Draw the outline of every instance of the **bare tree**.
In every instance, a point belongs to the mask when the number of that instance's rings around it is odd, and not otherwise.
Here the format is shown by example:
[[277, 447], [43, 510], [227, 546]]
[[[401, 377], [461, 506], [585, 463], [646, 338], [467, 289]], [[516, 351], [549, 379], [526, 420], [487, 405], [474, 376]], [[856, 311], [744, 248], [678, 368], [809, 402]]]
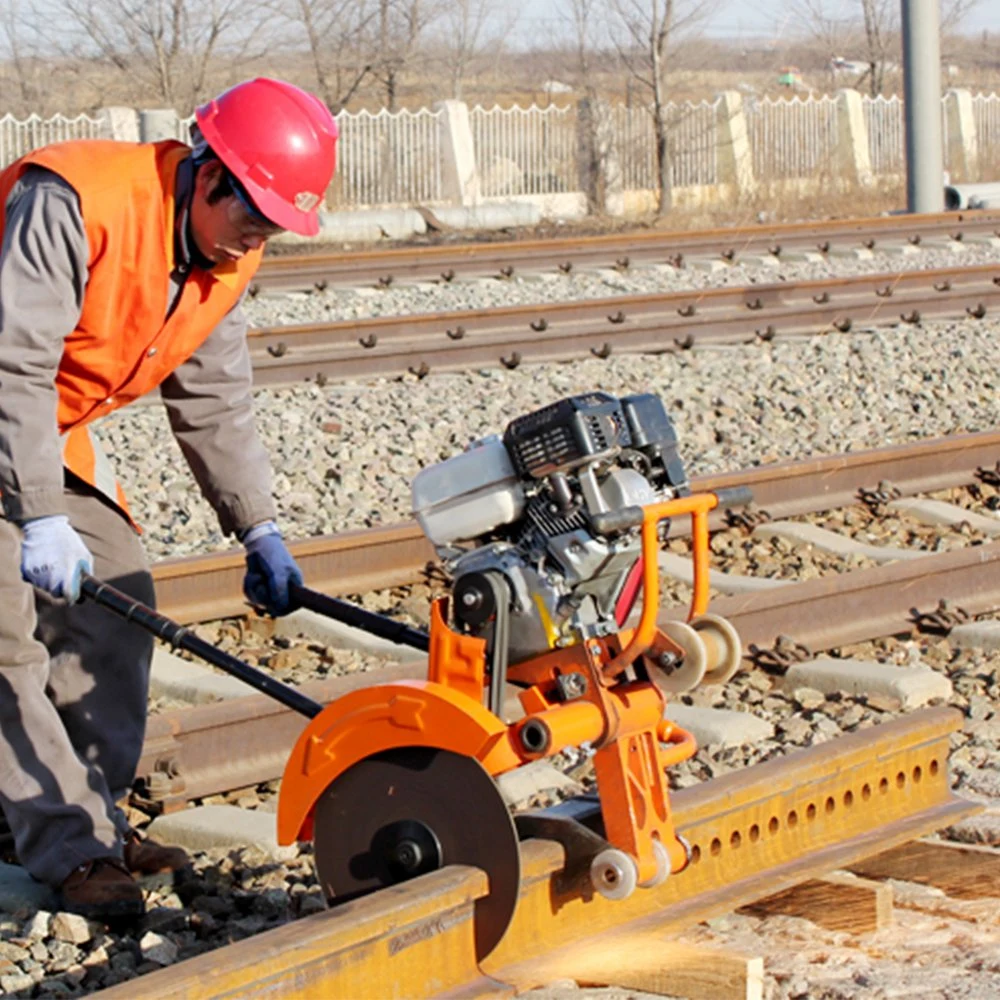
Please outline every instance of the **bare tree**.
[[[826, 46], [829, 55], [849, 55], [848, 51], [840, 52], [853, 42], [863, 48], [865, 68], [852, 83], [856, 87], [865, 84], [870, 95], [874, 97], [883, 92], [887, 69], [899, 60], [901, 47], [900, 32], [901, 0], [855, 0], [852, 13], [844, 16], [835, 5], [822, 0], [797, 0], [795, 7], [797, 20], [807, 33]], [[981, 0], [944, 0], [941, 5], [941, 35], [955, 31], [963, 19], [979, 4]]]
[[17, 86], [21, 105], [26, 110], [31, 108], [33, 101], [37, 99], [37, 90], [34, 84], [35, 48], [33, 41], [35, 21], [25, 15], [24, 5], [15, 0], [9, 0], [0, 6], [0, 40], [3, 44], [0, 49], [11, 67]]
[[385, 107], [392, 112], [396, 108], [402, 77], [412, 63], [416, 54], [418, 42], [426, 29], [440, 13], [439, 0], [377, 0], [377, 8], [374, 20], [374, 54], [372, 71], [383, 89]]
[[580, 143], [579, 150], [579, 169], [590, 212], [604, 212], [607, 207], [607, 158], [610, 147], [607, 138], [606, 110], [599, 98], [596, 75], [598, 22], [607, 23], [607, 0], [562, 0], [558, 11], [567, 24], [572, 42], [573, 78], [574, 90], [580, 95], [578, 106]]
[[284, 0], [273, 5], [274, 15], [289, 27], [288, 42], [293, 48], [305, 44], [314, 78], [316, 91], [335, 114], [344, 108], [374, 69], [375, 55], [371, 41], [371, 30], [377, 8], [373, 0]]
[[451, 98], [458, 100], [463, 97], [463, 83], [475, 60], [489, 50], [496, 56], [503, 48], [520, 15], [519, 4], [498, 5], [492, 0], [452, 0], [444, 5], [438, 20], [444, 35], [444, 45], [449, 69]]
[[255, 26], [247, 0], [61, 0], [64, 12], [89, 40], [101, 57], [121, 72], [149, 85], [156, 97], [168, 105], [186, 110], [204, 96], [206, 78], [214, 57], [226, 46], [228, 58], [236, 59], [249, 49]]
[[671, 153], [672, 124], [670, 118], [668, 72], [673, 58], [680, 44], [690, 40], [697, 25], [712, 13], [716, 4], [710, 1], [699, 3], [694, 0], [611, 0], [617, 23], [612, 22], [612, 32], [619, 55], [629, 73], [651, 97], [657, 172], [658, 198], [657, 214], [662, 217], [672, 208]]

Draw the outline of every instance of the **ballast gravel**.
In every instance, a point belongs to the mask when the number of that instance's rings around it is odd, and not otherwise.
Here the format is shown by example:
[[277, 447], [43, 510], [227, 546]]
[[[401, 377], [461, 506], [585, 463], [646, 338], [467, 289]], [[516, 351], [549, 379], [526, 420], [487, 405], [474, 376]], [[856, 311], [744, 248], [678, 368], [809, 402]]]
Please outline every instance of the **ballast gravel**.
[[[983, 318], [826, 334], [807, 339], [563, 363], [414, 376], [258, 390], [255, 395], [259, 430], [271, 454], [282, 527], [290, 538], [396, 522], [410, 516], [410, 480], [422, 467], [453, 455], [477, 437], [501, 432], [512, 418], [568, 395], [598, 388], [617, 394], [653, 392], [662, 397], [676, 426], [682, 455], [691, 474], [705, 474], [788, 458], [836, 453], [997, 426], [1000, 409], [996, 357], [997, 319]], [[409, 286], [262, 297], [247, 303], [251, 323], [261, 325], [516, 304], [711, 285], [800, 280], [870, 271], [998, 262], [1000, 250], [972, 245], [961, 255], [933, 251], [900, 258], [877, 254], [871, 260], [759, 268], [736, 265], [710, 275], [687, 268], [634, 268], [623, 274], [577, 274]], [[214, 514], [202, 500], [170, 433], [160, 405], [127, 407], [96, 426], [145, 532], [146, 549], [154, 559], [229, 547], [233, 540], [222, 538]]]
[[[258, 391], [258, 426], [274, 459], [275, 491], [286, 535], [298, 537], [394, 522], [410, 516], [409, 480], [421, 467], [448, 457], [477, 437], [502, 431], [508, 420], [567, 395], [597, 388], [617, 394], [652, 391], [662, 396], [676, 425], [689, 474], [705, 474], [784, 459], [866, 449], [939, 435], [992, 429], [999, 418], [995, 349], [1000, 323], [987, 318], [822, 335], [805, 340], [495, 370]], [[176, 887], [150, 890], [148, 917], [124, 934], [65, 915], [25, 910], [0, 918], [0, 991], [9, 996], [80, 996], [317, 911], [324, 906], [307, 847], [299, 857], [279, 864], [250, 850], [201, 852]], [[920, 909], [900, 914], [899, 928], [851, 941], [801, 921], [731, 915], [689, 933], [690, 941], [766, 954], [767, 997], [895, 997], [931, 988], [939, 996], [995, 996], [998, 971], [995, 914], [934, 914], [925, 900]], [[716, 273], [662, 267], [610, 273], [410, 286], [259, 298], [249, 305], [252, 323], [266, 325], [737, 284], [811, 279], [841, 274], [997, 262], [997, 250], [971, 246], [962, 256], [942, 253], [769, 268], [733, 267]], [[119, 411], [98, 427], [145, 532], [150, 557], [175, 556], [228, 547], [209, 508], [201, 501], [158, 406]], [[671, 775], [676, 786], [689, 785], [892, 718], [901, 707], [871, 698], [781, 690], [760, 670], [741, 674], [724, 688], [702, 688], [683, 698], [689, 704], [749, 712], [772, 721], [776, 737], [753, 747], [705, 748]], [[998, 653], [952, 649], [946, 641], [928, 637], [915, 641], [883, 640], [840, 651], [902, 665], [921, 662], [950, 676], [966, 725], [953, 741], [952, 771], [958, 791], [995, 809], [1000, 796]], [[213, 642], [231, 644], [290, 681], [307, 659], [313, 675], [370, 667], [361, 653], [342, 663], [334, 652], [287, 640], [274, 642], [252, 621], [214, 627]], [[779, 545], [751, 543], [734, 531], [713, 538], [717, 559], [744, 573], [786, 565]], [[878, 530], [880, 540], [935, 545], [931, 536], [897, 519], [880, 527], [856, 511], [854, 529]], [[580, 990], [568, 981], [537, 997], [639, 996], [634, 992]], [[273, 809], [271, 786], [225, 799], [249, 808]], [[951, 972], [939, 982], [927, 979], [929, 955]], [[812, 559], [790, 574], [841, 569]], [[416, 622], [428, 595], [410, 592]], [[964, 840], [997, 843], [974, 826]], [[586, 784], [586, 760], [580, 760], [578, 777]]]

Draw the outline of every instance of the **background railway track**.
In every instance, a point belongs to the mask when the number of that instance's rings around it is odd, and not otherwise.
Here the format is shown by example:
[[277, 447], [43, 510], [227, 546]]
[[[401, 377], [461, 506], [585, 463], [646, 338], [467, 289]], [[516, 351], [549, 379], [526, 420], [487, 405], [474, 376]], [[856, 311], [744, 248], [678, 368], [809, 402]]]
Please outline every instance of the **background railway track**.
[[873, 247], [895, 243], [922, 243], [936, 239], [968, 239], [995, 236], [1000, 228], [1000, 212], [984, 210], [917, 216], [891, 216], [854, 220], [812, 222], [673, 232], [638, 232], [574, 238], [411, 247], [388, 250], [355, 250], [321, 254], [270, 256], [263, 262], [252, 293], [328, 288], [332, 286], [373, 284], [384, 287], [403, 280], [447, 281], [476, 276], [511, 276], [514, 272], [559, 270], [565, 273], [583, 267], [621, 267], [636, 263], [682, 263], [690, 256], [732, 258], [749, 254], [779, 255], [806, 251], [826, 253], [835, 247]]
[[257, 329], [249, 337], [256, 383], [263, 386], [310, 380], [320, 382], [377, 376], [416, 375], [494, 366], [513, 369], [524, 363], [560, 361], [592, 356], [605, 359], [616, 353], [659, 353], [712, 345], [769, 341], [778, 338], [970, 315], [981, 319], [1000, 302], [1000, 266], [988, 265], [827, 279], [813, 282], [792, 282], [515, 307]]

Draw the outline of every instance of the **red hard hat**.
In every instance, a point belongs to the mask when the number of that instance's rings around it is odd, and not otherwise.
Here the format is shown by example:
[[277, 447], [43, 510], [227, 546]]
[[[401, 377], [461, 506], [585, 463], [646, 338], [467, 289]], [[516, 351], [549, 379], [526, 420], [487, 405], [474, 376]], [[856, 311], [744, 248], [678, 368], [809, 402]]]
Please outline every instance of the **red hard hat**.
[[234, 86], [215, 99], [196, 109], [195, 116], [204, 140], [245, 189], [261, 213], [277, 226], [310, 237], [319, 231], [318, 210], [335, 169], [338, 132], [335, 120], [325, 105], [313, 95], [291, 84], [268, 78], [257, 78]]

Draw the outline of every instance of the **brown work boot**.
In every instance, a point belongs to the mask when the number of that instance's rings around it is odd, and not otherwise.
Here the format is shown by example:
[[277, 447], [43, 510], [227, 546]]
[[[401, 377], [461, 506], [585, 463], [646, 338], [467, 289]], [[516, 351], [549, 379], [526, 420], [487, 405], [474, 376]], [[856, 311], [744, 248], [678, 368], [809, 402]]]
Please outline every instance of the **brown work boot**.
[[125, 865], [130, 872], [138, 876], [146, 876], [172, 872], [191, 866], [191, 858], [182, 848], [163, 845], [143, 837], [136, 830], [131, 830], [125, 840], [123, 853]]
[[76, 867], [59, 887], [62, 908], [89, 918], [105, 919], [141, 916], [145, 910], [142, 891], [121, 860], [113, 857], [92, 859]]

